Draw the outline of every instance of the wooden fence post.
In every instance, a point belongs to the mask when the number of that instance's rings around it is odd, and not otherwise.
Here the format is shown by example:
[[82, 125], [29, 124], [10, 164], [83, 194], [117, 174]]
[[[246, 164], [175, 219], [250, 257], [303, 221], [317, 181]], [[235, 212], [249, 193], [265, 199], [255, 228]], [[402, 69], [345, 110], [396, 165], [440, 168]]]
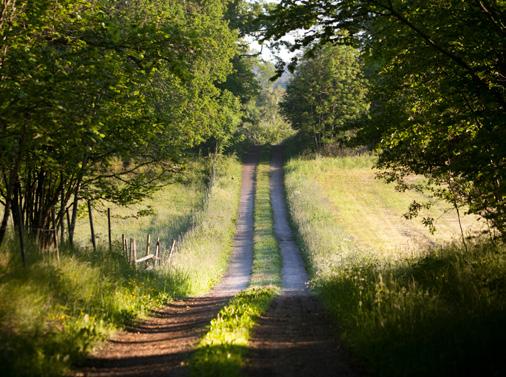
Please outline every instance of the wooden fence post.
[[133, 255], [133, 240], [131, 237], [129, 240], [129, 248], [128, 259], [129, 263], [132, 263]]
[[109, 250], [111, 253], [112, 249], [112, 242], [111, 225], [111, 212], [109, 207], [107, 210], [108, 228], [108, 234]]
[[134, 268], [136, 268], [137, 258], [137, 252], [136, 241], [137, 240], [133, 239], [133, 262]]
[[96, 244], [94, 228], [93, 221], [92, 210], [91, 201], [88, 200], [87, 205], [88, 203], [89, 220], [90, 226], [91, 238], [94, 252], [95, 250], [96, 252]]
[[123, 255], [125, 255], [125, 250], [126, 252], [125, 247], [126, 249], [125, 235], [123, 234], [121, 235], [122, 251]]
[[160, 252], [160, 240], [161, 239], [157, 238], [155, 254], [155, 264], [161, 265]]
[[170, 251], [169, 250], [168, 263], [170, 266], [171, 258], [175, 249], [176, 241], [174, 238], [173, 240]]

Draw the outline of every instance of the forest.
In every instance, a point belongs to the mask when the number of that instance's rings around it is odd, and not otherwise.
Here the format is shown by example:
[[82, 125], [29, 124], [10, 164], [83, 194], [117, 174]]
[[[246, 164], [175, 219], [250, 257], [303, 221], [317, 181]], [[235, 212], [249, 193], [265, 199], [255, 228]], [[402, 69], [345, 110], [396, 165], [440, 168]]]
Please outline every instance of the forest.
[[504, 375], [506, 320], [506, 2], [502, 0], [278, 0], [1, 0], [0, 15], [0, 371], [5, 376], [122, 375], [279, 376], [421, 376]]

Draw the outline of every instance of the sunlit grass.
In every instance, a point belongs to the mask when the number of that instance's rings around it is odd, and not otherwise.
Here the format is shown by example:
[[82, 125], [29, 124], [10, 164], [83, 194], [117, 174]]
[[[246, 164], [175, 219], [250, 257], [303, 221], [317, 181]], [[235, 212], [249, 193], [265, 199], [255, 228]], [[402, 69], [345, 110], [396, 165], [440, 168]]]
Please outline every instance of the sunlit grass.
[[[134, 238], [142, 245], [149, 233], [154, 241], [158, 236], [165, 247], [169, 247], [173, 239], [181, 235], [191, 224], [193, 213], [203, 205], [205, 198], [205, 183], [207, 167], [207, 163], [202, 159], [195, 161], [182, 173], [178, 179], [168, 183], [150, 197], [137, 204], [126, 207], [122, 207], [109, 203], [97, 203], [93, 213], [95, 233], [97, 242], [105, 245], [108, 241], [107, 218], [107, 208], [111, 208], [112, 226], [112, 239], [120, 242], [122, 233], [128, 238]], [[91, 248], [90, 228], [87, 209], [83, 204], [76, 226], [75, 239], [79, 246]]]
[[[309, 160], [291, 160], [287, 166], [287, 181], [291, 188], [292, 201], [297, 193], [304, 193], [310, 190], [319, 198], [325, 202], [324, 209], [315, 208], [309, 212], [315, 217], [321, 211], [325, 212], [325, 216], [333, 217], [333, 221], [343, 233], [343, 237], [349, 240], [355, 248], [369, 250], [371, 254], [397, 258], [434, 245], [455, 240], [461, 238], [457, 215], [448, 204], [441, 201], [434, 202], [433, 206], [419, 217], [430, 216], [436, 219], [436, 233], [432, 234], [421, 222], [421, 218], [407, 220], [402, 215], [408, 211], [409, 204], [414, 200], [422, 202], [430, 199], [414, 192], [397, 193], [392, 184], [387, 184], [375, 178], [375, 172], [372, 168], [375, 157], [367, 155], [361, 156], [336, 158], [320, 157]], [[466, 235], [474, 234], [483, 227], [474, 216], [461, 216]], [[301, 187], [307, 184], [311, 187]]]
[[265, 312], [277, 291], [274, 287], [266, 287], [262, 288], [250, 288], [241, 292], [230, 301], [228, 305], [219, 312], [216, 318], [212, 320], [208, 331], [199, 344], [197, 349], [191, 360], [191, 370], [193, 376], [206, 376], [213, 377], [222, 376], [231, 377], [240, 376], [240, 371], [251, 331], [254, 325], [264, 311]]
[[190, 284], [190, 293], [199, 294], [207, 291], [220, 280], [226, 269], [228, 258], [231, 252], [236, 221], [238, 213], [241, 182], [241, 164], [236, 158], [224, 157], [218, 161], [217, 172], [214, 183], [207, 194], [207, 199], [203, 208], [195, 213], [193, 215], [190, 229], [183, 236], [177, 246], [170, 264], [165, 260], [165, 269], [173, 270], [186, 276]]
[[276, 238], [274, 234], [272, 212], [270, 197], [270, 186], [269, 182], [270, 172], [270, 166], [269, 161], [270, 153], [266, 150], [264, 150], [262, 159], [258, 166], [257, 171], [255, 200], [254, 219], [254, 249], [253, 272], [251, 286], [266, 286], [268, 285], [279, 286], [281, 282], [280, 272], [281, 270], [281, 258]]
[[[111, 331], [136, 317], [146, 315], [150, 308], [158, 306], [177, 295], [184, 294], [185, 284], [183, 279], [174, 274], [135, 271], [124, 259], [121, 253], [100, 251], [94, 253], [73, 251], [71, 255], [63, 252], [59, 260], [43, 260], [32, 255], [28, 267], [23, 269], [17, 261], [3, 262], [0, 274], [0, 362], [3, 376], [55, 376], [65, 374], [71, 362], [79, 360], [98, 341], [105, 338]], [[9, 257], [4, 249], [2, 259]]]
[[[290, 161], [287, 166], [286, 185], [292, 220], [298, 232], [299, 240], [312, 274], [312, 283], [339, 325], [343, 340], [371, 371], [372, 375], [389, 376], [429, 376], [502, 375], [506, 371], [502, 359], [505, 349], [503, 341], [506, 324], [506, 291], [503, 283], [506, 279], [506, 251], [503, 244], [494, 245], [482, 240], [470, 242], [468, 253], [459, 242], [447, 245], [444, 241], [459, 238], [459, 229], [454, 219], [444, 216], [439, 220], [439, 232], [433, 237], [420, 225], [406, 222], [401, 216], [416, 195], [411, 193], [398, 193], [390, 186], [373, 179], [374, 174], [370, 169], [373, 157], [360, 157], [301, 159]], [[440, 208], [436, 206], [431, 214], [436, 215]], [[467, 225], [473, 225], [474, 219], [467, 219]]]

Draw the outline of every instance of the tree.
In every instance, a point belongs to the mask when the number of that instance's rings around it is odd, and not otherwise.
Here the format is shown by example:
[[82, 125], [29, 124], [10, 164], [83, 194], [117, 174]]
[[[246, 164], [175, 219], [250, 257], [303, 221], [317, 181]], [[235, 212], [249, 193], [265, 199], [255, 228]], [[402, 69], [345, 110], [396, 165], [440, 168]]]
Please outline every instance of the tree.
[[357, 49], [347, 46], [338, 46], [326, 45], [310, 56], [305, 57], [298, 67], [292, 80], [287, 86], [287, 94], [282, 103], [283, 112], [291, 122], [294, 128], [313, 139], [316, 149], [326, 144], [344, 141], [351, 131], [354, 124], [366, 114], [369, 106], [366, 97], [366, 86]]
[[244, 138], [250, 142], [256, 144], [276, 144], [292, 134], [293, 130], [287, 120], [280, 112], [279, 105], [285, 94], [285, 90], [281, 88], [277, 87], [277, 83], [270, 80], [275, 75], [275, 68], [273, 64], [256, 59], [256, 63], [253, 67], [252, 72], [260, 88], [259, 93], [244, 106], [244, 114], [242, 124], [238, 131], [240, 138]]
[[138, 200], [155, 188], [157, 180], [171, 173], [186, 151], [205, 140], [223, 133], [224, 117], [223, 106], [235, 106], [235, 100], [218, 88], [217, 84], [224, 81], [231, 69], [230, 61], [236, 52], [237, 33], [230, 30], [223, 18], [225, 4], [221, 1], [173, 1], [161, 2], [149, 0], [121, 1], [51, 1], [47, 0], [19, 1], [3, 1], [0, 23], [0, 39], [3, 43], [0, 55], [0, 194], [5, 209], [0, 231], [0, 242], [12, 211], [16, 227], [22, 225], [44, 245], [50, 242], [55, 227], [63, 227], [66, 209], [71, 209], [70, 234], [73, 228], [78, 199], [107, 199], [123, 204]]
[[[360, 47], [367, 61], [371, 80], [372, 122], [361, 134], [371, 136], [378, 144], [379, 166], [390, 172], [390, 178], [402, 182], [404, 175], [413, 173], [425, 175], [432, 183], [441, 184], [442, 196], [467, 204], [469, 211], [487, 218], [501, 234], [506, 238], [506, 160], [504, 144], [506, 130], [504, 126], [505, 112], [505, 26], [506, 3], [502, 1], [467, 1], [459, 0], [444, 2], [385, 0], [322, 0], [305, 2], [285, 0], [266, 18], [271, 26], [265, 36], [278, 38], [291, 30], [306, 29], [302, 37], [296, 40], [293, 49], [327, 42], [353, 44]], [[460, 194], [452, 195], [448, 190], [450, 181]]]

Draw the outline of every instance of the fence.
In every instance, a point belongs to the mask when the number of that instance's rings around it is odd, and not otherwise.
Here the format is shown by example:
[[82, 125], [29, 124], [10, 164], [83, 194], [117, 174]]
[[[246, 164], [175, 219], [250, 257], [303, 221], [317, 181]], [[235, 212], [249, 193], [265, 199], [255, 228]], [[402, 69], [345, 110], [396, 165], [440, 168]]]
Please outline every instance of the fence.
[[[123, 253], [127, 259], [133, 266], [137, 268], [137, 265], [144, 263], [147, 269], [156, 267], [160, 265], [163, 255], [163, 249], [159, 237], [156, 242], [154, 252], [151, 252], [151, 235], [147, 234], [144, 256], [139, 256], [139, 252], [137, 248], [137, 241], [133, 238], [128, 238], [122, 233], [122, 249]], [[173, 240], [167, 254], [167, 264], [170, 264], [176, 245], [176, 240]]]
[[[141, 252], [137, 247], [137, 242], [135, 238], [127, 238], [124, 233], [121, 236], [122, 248], [123, 254], [132, 265], [137, 268], [138, 265], [143, 264], [146, 269], [154, 268], [161, 263], [164, 251], [159, 238], [158, 237], [156, 242], [154, 252], [151, 252], [151, 235], [147, 234], [145, 251], [143, 256], [138, 256]], [[88, 201], [88, 210], [92, 245], [94, 250], [96, 250], [96, 242], [91, 203]], [[110, 208], [107, 208], [107, 222], [108, 242], [109, 250], [112, 250], [111, 214]], [[170, 264], [176, 245], [176, 241], [174, 238], [167, 253], [167, 264]]]

